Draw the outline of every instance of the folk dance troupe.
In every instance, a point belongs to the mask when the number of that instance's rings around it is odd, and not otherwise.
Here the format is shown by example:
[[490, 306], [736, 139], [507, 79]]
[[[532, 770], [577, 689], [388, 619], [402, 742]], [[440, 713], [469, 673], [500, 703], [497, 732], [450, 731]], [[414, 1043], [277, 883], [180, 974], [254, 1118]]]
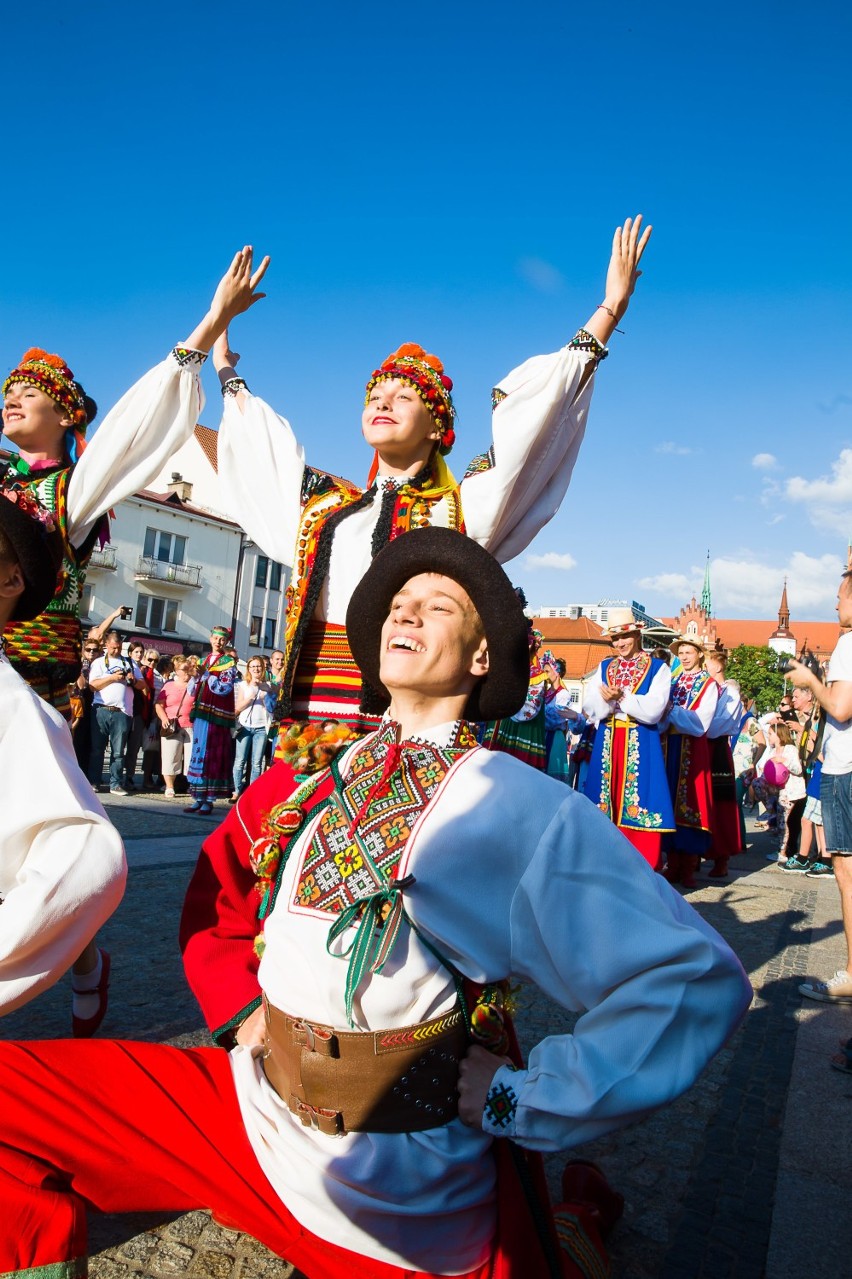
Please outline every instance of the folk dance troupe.
[[[582, 1167], [565, 1169], [562, 1204], [535, 1229], [506, 1147], [537, 1152], [574, 1146], [639, 1117], [683, 1092], [732, 1032], [748, 1005], [751, 989], [731, 949], [584, 798], [545, 773], [477, 745], [468, 722], [511, 714], [527, 695], [526, 622], [507, 577], [485, 550], [454, 530], [414, 530], [382, 551], [353, 594], [347, 620], [348, 640], [361, 670], [386, 703], [382, 724], [294, 793], [283, 794], [275, 767], [249, 788], [206, 844], [188, 894], [181, 931], [187, 972], [216, 1039], [232, 1051], [124, 1042], [0, 1044], [0, 1083], [6, 1100], [0, 1146], [0, 1185], [7, 1210], [0, 1224], [0, 1267], [4, 1273], [81, 1273], [85, 1251], [85, 1210], [211, 1208], [222, 1223], [248, 1231], [312, 1276], [351, 1275], [401, 1279], [403, 1275], [540, 1276], [557, 1272], [573, 1276], [605, 1273], [605, 1256]], [[565, 1007], [584, 1011], [573, 1034], [550, 1036], [531, 1050], [526, 1067], [506, 1052], [511, 1027], [496, 993], [508, 978], [534, 981]], [[248, 879], [258, 880], [263, 896], [246, 894]]]
[[[597, 701], [601, 747], [590, 803], [554, 776], [478, 744], [473, 726], [517, 715], [530, 692], [528, 623], [500, 563], [521, 551], [560, 504], [581, 442], [597, 363], [629, 300], [648, 235], [637, 220], [616, 231], [603, 303], [567, 348], [522, 364], [494, 393], [493, 444], [457, 484], [444, 462], [456, 433], [451, 384], [439, 360], [413, 344], [401, 347], [369, 378], [362, 429], [376, 456], [366, 489], [308, 467], [289, 427], [239, 379], [226, 324], [259, 297], [250, 249], [238, 255], [195, 339], [187, 370], [211, 343], [226, 402], [218, 455], [233, 512], [268, 555], [293, 565], [279, 713], [346, 721], [360, 736], [294, 790], [285, 766], [272, 767], [244, 792], [202, 851], [185, 903], [180, 933], [186, 972], [218, 1047], [193, 1049], [127, 1042], [0, 1043], [4, 1120], [0, 1137], [0, 1273], [72, 1276], [85, 1272], [86, 1212], [210, 1208], [221, 1223], [250, 1232], [310, 1276], [462, 1275], [485, 1279], [605, 1274], [604, 1230], [619, 1214], [618, 1198], [592, 1165], [568, 1164], [557, 1209], [534, 1208], [538, 1153], [573, 1147], [641, 1117], [685, 1091], [734, 1030], [751, 1000], [748, 980], [725, 943], [658, 874], [659, 852], [637, 836], [671, 837], [675, 856], [692, 856], [691, 828], [677, 800], [702, 793], [692, 740], [715, 698], [709, 684], [641, 653], [634, 628], [613, 636], [616, 658], [601, 667]], [[505, 992], [518, 979], [536, 983], [563, 1007], [583, 1013], [573, 1034], [548, 1036], [521, 1062]], [[240, 455], [248, 437], [267, 496], [248, 483]], [[196, 803], [206, 803], [210, 778], [198, 755]], [[103, 908], [83, 900], [78, 913], [96, 931]], [[655, 815], [650, 833], [634, 820], [637, 806]], [[553, 682], [553, 728], [564, 705]], [[216, 646], [207, 673], [219, 678]]]

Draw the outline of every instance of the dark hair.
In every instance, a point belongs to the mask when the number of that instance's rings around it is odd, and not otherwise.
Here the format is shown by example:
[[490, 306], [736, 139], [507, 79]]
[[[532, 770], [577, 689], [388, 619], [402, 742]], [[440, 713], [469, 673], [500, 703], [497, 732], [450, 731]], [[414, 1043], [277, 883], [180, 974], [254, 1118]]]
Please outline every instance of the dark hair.
[[11, 542], [5, 533], [0, 528], [0, 559], [12, 563], [17, 563], [18, 559]]
[[566, 663], [564, 659], [560, 658], [556, 658], [554, 664], [560, 677], [564, 678], [566, 673]]
[[86, 415], [86, 426], [90, 425], [96, 418], [98, 411], [98, 407], [95, 401], [91, 397], [87, 395], [81, 383], [78, 381], [75, 386], [83, 402]]

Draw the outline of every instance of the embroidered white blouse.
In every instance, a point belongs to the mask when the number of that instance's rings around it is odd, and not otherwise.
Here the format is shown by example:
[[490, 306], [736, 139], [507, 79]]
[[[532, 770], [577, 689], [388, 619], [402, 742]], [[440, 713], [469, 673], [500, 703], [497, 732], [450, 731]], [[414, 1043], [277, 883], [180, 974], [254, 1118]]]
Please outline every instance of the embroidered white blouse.
[[70, 732], [62, 717], [30, 689], [0, 653], [0, 771], [3, 799], [0, 808], [0, 1014], [11, 1012], [56, 982], [119, 904], [124, 890], [126, 867], [123, 844], [77, 764]]
[[[555, 513], [563, 500], [583, 438], [594, 381], [595, 356], [584, 350], [566, 347], [555, 353], [531, 358], [498, 384], [506, 396], [497, 404], [492, 417], [494, 465], [460, 481], [462, 508], [467, 533], [504, 563], [522, 552]], [[262, 399], [247, 392], [243, 411], [233, 396], [226, 396], [218, 440], [219, 475], [224, 506], [269, 557], [287, 565], [293, 564], [306, 456], [288, 421], [274, 412]], [[329, 571], [315, 615], [320, 620], [343, 625], [352, 590], [370, 565], [372, 534], [380, 513], [380, 501], [346, 518], [345, 536], [334, 538]], [[446, 502], [432, 506], [433, 524], [449, 523]], [[377, 476], [380, 489], [388, 477]]]
[[[573, 1034], [549, 1036], [532, 1050], [525, 1071], [498, 1070], [494, 1085], [511, 1103], [498, 1121], [484, 1117], [484, 1132], [457, 1121], [410, 1135], [355, 1133], [333, 1138], [303, 1127], [266, 1081], [257, 1050], [238, 1046], [231, 1054], [236, 1089], [249, 1140], [273, 1189], [304, 1227], [341, 1246], [391, 1264], [452, 1275], [471, 1269], [487, 1258], [493, 1227], [494, 1172], [486, 1153], [492, 1135], [509, 1135], [530, 1148], [547, 1151], [578, 1145], [638, 1118], [684, 1092], [734, 1029], [751, 999], [749, 983], [728, 945], [642, 859], [585, 797], [509, 756], [476, 748], [459, 758], [412, 828], [397, 873], [416, 877], [405, 893], [405, 909], [429, 944], [475, 982], [511, 977], [535, 983], [566, 1009], [585, 1010]], [[314, 815], [293, 846], [267, 926], [259, 980], [271, 1003], [292, 1014], [346, 1030], [344, 938], [325, 948], [334, 916], [298, 903], [295, 888], [320, 815]], [[449, 1011], [457, 997], [451, 975], [406, 923], [382, 972], [372, 975], [357, 991], [353, 1014], [360, 1030], [403, 1026]], [[423, 735], [446, 745], [453, 725]], [[341, 762], [344, 775], [356, 745]]]

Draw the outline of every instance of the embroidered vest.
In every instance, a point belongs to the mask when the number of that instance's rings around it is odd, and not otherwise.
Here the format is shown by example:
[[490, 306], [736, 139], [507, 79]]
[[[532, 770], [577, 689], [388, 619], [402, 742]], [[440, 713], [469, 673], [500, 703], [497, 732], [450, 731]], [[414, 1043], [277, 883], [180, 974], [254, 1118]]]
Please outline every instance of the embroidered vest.
[[[377, 485], [363, 491], [347, 480], [306, 466], [301, 495], [301, 515], [290, 582], [286, 592], [285, 655], [275, 719], [283, 719], [290, 715], [294, 678], [307, 626], [315, 611], [329, 568], [333, 538], [339, 524], [349, 515], [368, 506], [381, 497]], [[449, 509], [449, 527], [464, 532], [459, 488], [430, 490], [435, 485], [433, 469], [427, 468], [415, 478], [395, 488], [395, 499], [389, 521], [380, 519], [373, 532], [372, 556], [394, 538], [414, 527], [428, 526], [431, 522], [431, 507], [445, 499]]]
[[63, 542], [63, 557], [55, 595], [43, 613], [33, 620], [9, 623], [2, 632], [7, 656], [14, 668], [27, 680], [43, 672], [45, 664], [56, 668], [63, 666], [69, 668], [62, 676], [67, 681], [74, 679], [80, 671], [81, 649], [81, 630], [79, 610], [88, 562], [97, 537], [97, 526], [78, 549], [73, 547], [68, 539], [67, 524], [67, 491], [73, 467], [64, 467], [35, 473], [23, 484], [43, 506], [54, 514]]

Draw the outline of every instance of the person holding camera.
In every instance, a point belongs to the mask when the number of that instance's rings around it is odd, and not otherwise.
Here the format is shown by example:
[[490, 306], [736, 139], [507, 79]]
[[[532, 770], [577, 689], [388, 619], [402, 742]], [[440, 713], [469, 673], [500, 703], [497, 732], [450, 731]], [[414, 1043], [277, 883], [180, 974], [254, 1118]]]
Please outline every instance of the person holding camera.
[[88, 777], [95, 788], [101, 787], [106, 745], [110, 745], [109, 786], [111, 795], [123, 796], [128, 793], [121, 785], [126, 747], [133, 717], [134, 691], [144, 692], [146, 688], [141, 669], [135, 660], [121, 655], [121, 640], [118, 632], [112, 631], [107, 635], [104, 656], [93, 661], [89, 674], [89, 683], [93, 691], [92, 750]]
[[171, 660], [172, 675], [162, 686], [156, 696], [154, 708], [161, 727], [161, 757], [162, 773], [165, 784], [165, 799], [175, 798], [175, 781], [177, 776], [184, 771], [184, 749], [191, 741], [192, 724], [190, 718], [193, 701], [190, 685], [191, 668], [186, 656], [178, 655]]
[[[822, 681], [809, 663], [788, 659], [786, 677], [795, 687], [809, 689], [825, 714], [823, 742], [823, 760], [820, 794], [827, 857], [831, 859], [839, 892], [847, 953], [846, 966], [825, 981], [811, 980], [798, 988], [805, 997], [824, 1002], [852, 1004], [852, 634], [847, 630], [841, 636], [829, 662], [826, 683]], [[837, 596], [837, 611], [841, 628], [852, 627], [852, 572], [847, 571], [841, 578]]]

